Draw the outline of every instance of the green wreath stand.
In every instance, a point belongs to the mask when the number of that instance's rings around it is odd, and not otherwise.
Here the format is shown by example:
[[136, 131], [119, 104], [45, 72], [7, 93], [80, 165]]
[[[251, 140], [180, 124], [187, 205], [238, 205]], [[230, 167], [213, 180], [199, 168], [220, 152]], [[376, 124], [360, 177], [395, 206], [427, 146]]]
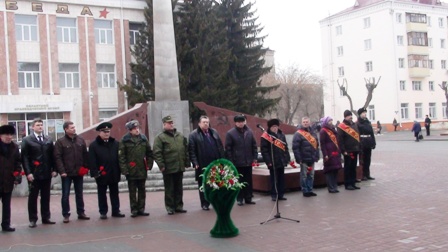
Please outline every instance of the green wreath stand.
[[212, 190], [214, 189], [206, 184], [206, 179], [212, 167], [218, 164], [227, 165], [233, 170], [235, 175], [238, 175], [237, 169], [235, 167], [229, 160], [225, 159], [218, 159], [209, 164], [206, 168], [203, 174], [204, 175], [203, 180], [204, 195], [206, 200], [211, 203], [217, 215], [217, 218], [214, 226], [210, 232], [212, 237], [221, 238], [235, 237], [239, 234], [239, 230], [235, 226], [231, 218], [230, 214], [234, 204], [237, 196], [240, 190], [239, 188], [231, 189], [223, 188]]

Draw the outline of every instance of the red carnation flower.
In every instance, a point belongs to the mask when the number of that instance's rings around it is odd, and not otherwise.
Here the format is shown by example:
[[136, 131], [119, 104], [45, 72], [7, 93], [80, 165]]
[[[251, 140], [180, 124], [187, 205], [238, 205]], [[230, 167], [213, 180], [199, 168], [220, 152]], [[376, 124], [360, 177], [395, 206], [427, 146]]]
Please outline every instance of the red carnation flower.
[[88, 169], [84, 167], [81, 167], [78, 172], [79, 177], [80, 176], [84, 176], [88, 173]]
[[224, 185], [224, 182], [222, 181], [220, 182], [219, 182], [218, 186], [221, 187], [225, 186]]
[[38, 161], [34, 161], [33, 163], [35, 166], [39, 166], [40, 164], [40, 162]]
[[331, 155], [334, 156], [338, 156], [340, 154], [337, 152], [332, 152]]
[[234, 180], [232, 179], [230, 179], [229, 182], [230, 185], [233, 185], [234, 184]]
[[291, 167], [296, 168], [298, 167], [296, 166], [294, 161], [292, 161], [289, 163]]
[[106, 175], [106, 173], [107, 172], [103, 171], [102, 170], [101, 175], [105, 176], [103, 175]]
[[132, 161], [128, 164], [132, 167], [132, 168], [136, 166], [136, 163]]
[[13, 171], [13, 176], [15, 176], [15, 177], [19, 176], [19, 172], [15, 171], [14, 173]]
[[25, 172], [23, 171], [21, 171], [20, 175], [25, 175]]
[[104, 170], [104, 166], [100, 166], [99, 169], [99, 171], [103, 171]]

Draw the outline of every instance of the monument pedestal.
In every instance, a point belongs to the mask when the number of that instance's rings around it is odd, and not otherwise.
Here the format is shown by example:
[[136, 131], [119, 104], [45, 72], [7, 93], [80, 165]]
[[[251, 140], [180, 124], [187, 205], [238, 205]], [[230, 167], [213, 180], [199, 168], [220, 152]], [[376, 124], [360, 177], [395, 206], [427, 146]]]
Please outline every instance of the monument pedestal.
[[162, 118], [169, 115], [173, 118], [174, 122], [174, 127], [186, 137], [188, 137], [190, 133], [189, 108], [188, 101], [152, 101], [148, 103], [148, 125], [149, 139], [152, 146], [153, 144], [155, 136], [163, 131], [163, 127]]

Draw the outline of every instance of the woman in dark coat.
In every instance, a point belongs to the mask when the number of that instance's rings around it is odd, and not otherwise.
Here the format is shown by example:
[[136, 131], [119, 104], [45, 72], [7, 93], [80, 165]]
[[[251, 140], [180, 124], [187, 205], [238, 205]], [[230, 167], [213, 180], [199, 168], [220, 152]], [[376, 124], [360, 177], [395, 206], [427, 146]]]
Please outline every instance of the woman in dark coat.
[[321, 119], [322, 128], [320, 132], [320, 144], [324, 162], [324, 172], [326, 179], [329, 193], [338, 193], [337, 186], [337, 177], [338, 171], [342, 168], [341, 159], [341, 154], [337, 137], [337, 133], [334, 127], [332, 118], [328, 116]]

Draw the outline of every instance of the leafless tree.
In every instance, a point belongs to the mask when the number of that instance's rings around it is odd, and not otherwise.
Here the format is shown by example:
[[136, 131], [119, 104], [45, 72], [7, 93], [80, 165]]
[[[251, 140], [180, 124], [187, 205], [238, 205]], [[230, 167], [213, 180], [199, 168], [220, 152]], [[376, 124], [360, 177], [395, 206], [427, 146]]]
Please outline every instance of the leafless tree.
[[444, 82], [441, 84], [438, 85], [440, 86], [443, 91], [444, 89], [446, 100], [446, 104], [447, 106], [445, 108], [445, 112], [447, 116], [448, 114], [448, 86], [446, 82]]
[[[375, 77], [371, 78], [368, 79], [364, 78], [366, 84], [365, 85], [368, 93], [364, 104], [363, 108], [367, 108], [369, 105], [373, 97], [373, 94], [374, 90], [378, 85], [381, 79], [381, 75], [376, 83], [375, 81]], [[342, 93], [342, 95], [347, 97], [349, 101], [350, 109], [350, 110], [353, 114], [357, 114], [357, 112], [353, 107], [353, 102], [351, 97], [348, 92], [348, 83], [346, 79], [344, 77], [342, 85], [339, 82], [339, 80], [337, 80], [338, 86]]]

